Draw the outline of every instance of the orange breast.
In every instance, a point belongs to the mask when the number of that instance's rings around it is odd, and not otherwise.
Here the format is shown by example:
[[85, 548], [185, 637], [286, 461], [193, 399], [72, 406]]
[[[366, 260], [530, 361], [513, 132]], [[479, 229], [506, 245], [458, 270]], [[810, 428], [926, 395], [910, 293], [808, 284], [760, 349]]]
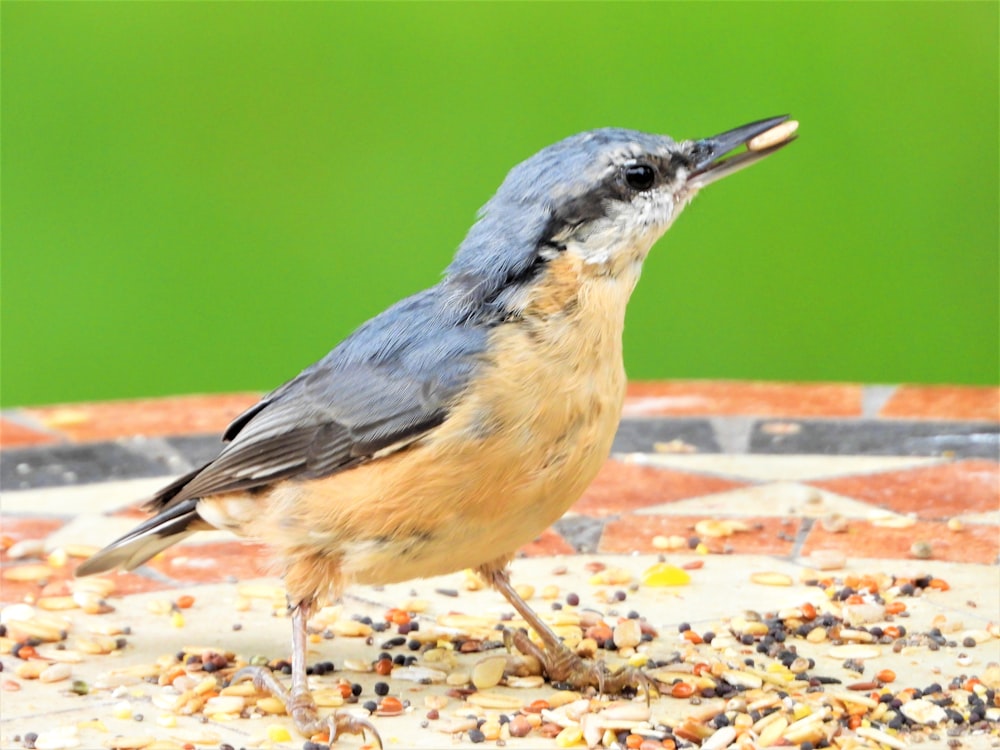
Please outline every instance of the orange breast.
[[567, 254], [549, 263], [549, 271], [525, 298], [522, 318], [495, 328], [481, 373], [443, 424], [421, 440], [389, 456], [318, 481], [280, 483], [263, 504], [264, 511], [245, 531], [272, 544], [287, 564], [289, 588], [321, 590], [332, 578], [382, 584], [504, 561], [562, 515], [583, 492], [608, 455], [621, 412], [626, 383], [621, 358], [621, 337], [624, 309], [632, 284], [591, 276], [578, 260]]

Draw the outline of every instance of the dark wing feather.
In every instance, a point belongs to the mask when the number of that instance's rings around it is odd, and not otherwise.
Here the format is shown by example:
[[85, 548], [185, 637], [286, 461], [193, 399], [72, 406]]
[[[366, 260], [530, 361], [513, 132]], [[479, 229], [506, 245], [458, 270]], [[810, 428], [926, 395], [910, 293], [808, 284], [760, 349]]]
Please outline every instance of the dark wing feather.
[[290, 477], [320, 478], [372, 459], [379, 451], [409, 442], [443, 422], [453, 401], [467, 385], [479, 363], [485, 344], [486, 330], [442, 313], [440, 289], [432, 289], [404, 300], [364, 325], [322, 360], [270, 394], [233, 421], [223, 436], [229, 442], [215, 460], [164, 488], [148, 505], [159, 511], [193, 498], [257, 487]]

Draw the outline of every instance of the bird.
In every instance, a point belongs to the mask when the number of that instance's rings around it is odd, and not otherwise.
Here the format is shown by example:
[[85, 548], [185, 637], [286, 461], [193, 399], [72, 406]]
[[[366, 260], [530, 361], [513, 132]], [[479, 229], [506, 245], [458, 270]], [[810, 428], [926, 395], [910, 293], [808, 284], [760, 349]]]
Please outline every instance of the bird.
[[550, 681], [615, 693], [647, 685], [643, 674], [627, 668], [614, 672], [571, 651], [516, 592], [507, 569], [517, 550], [558, 519], [581, 496], [609, 455], [627, 391], [621, 341], [627, 304], [649, 251], [700, 189], [775, 152], [794, 140], [795, 122], [786, 115], [761, 120], [707, 138], [678, 141], [664, 135], [607, 127], [575, 134], [544, 148], [513, 168], [482, 209], [437, 284], [400, 301], [364, 323], [325, 356], [242, 413], [224, 431], [219, 456], [160, 489], [145, 506], [156, 514], [84, 562], [76, 575], [134, 568], [200, 529], [224, 529], [267, 544], [287, 592], [292, 630], [291, 688], [287, 688], [265, 667], [244, 667], [233, 679], [248, 679], [281, 699], [304, 737], [327, 731], [331, 742], [343, 733], [378, 733], [372, 722], [341, 709], [321, 719], [306, 680], [306, 624], [318, 601], [337, 598], [349, 584], [385, 584], [473, 568], [502, 595], [538, 635], [540, 646], [521, 630], [510, 635], [512, 647], [537, 657]]

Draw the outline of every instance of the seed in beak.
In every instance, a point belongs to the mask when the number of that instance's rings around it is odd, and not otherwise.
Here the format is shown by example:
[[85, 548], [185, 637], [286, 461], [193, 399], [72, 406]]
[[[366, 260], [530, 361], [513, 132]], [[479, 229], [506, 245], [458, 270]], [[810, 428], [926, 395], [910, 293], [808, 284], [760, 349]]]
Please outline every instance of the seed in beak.
[[760, 134], [748, 141], [747, 145], [747, 149], [752, 152], [760, 151], [781, 143], [785, 141], [797, 130], [799, 123], [794, 120], [788, 120]]

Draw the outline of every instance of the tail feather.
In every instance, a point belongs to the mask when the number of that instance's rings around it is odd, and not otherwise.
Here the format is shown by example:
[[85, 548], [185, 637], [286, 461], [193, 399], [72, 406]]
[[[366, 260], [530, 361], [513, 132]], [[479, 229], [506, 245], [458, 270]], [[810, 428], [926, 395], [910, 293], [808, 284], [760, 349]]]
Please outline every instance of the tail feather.
[[189, 499], [149, 519], [122, 537], [110, 544], [80, 565], [75, 572], [75, 576], [86, 576], [119, 568], [131, 571], [165, 549], [206, 526], [197, 511], [197, 499]]

